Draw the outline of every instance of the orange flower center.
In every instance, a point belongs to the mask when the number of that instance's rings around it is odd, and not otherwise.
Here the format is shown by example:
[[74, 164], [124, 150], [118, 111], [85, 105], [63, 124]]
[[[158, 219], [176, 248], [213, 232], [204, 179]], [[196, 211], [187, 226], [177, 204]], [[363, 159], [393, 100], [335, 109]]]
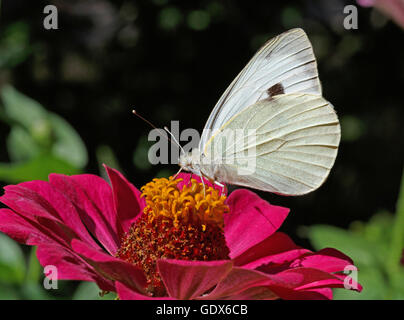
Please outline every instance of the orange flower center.
[[147, 205], [142, 214], [121, 240], [121, 246], [117, 253], [117, 257], [139, 266], [144, 271], [148, 284], [146, 290], [153, 296], [166, 296], [166, 290], [157, 269], [157, 259], [198, 260], [205, 261], [229, 259], [229, 251], [226, 245], [223, 230], [223, 216], [230, 210], [225, 203], [226, 197], [217, 190], [211, 187], [204, 188], [203, 184], [192, 179], [190, 184], [179, 189], [178, 184], [182, 179], [154, 179], [140, 189]]

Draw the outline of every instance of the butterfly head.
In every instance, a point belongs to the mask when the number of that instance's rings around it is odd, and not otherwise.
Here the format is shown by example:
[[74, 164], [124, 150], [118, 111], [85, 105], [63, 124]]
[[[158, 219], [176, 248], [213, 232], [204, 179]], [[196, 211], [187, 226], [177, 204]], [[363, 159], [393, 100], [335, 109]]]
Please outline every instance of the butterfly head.
[[201, 170], [200, 168], [201, 158], [201, 154], [199, 150], [200, 149], [194, 149], [190, 152], [185, 153], [181, 153], [179, 160], [179, 166], [184, 170], [191, 172], [195, 174], [200, 174]]

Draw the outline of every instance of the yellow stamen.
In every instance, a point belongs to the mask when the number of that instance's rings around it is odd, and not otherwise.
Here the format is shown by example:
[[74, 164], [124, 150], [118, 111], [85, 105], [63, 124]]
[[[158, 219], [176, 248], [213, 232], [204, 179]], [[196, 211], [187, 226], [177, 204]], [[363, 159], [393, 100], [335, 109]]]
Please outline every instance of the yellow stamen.
[[183, 223], [198, 222], [205, 231], [207, 225], [212, 224], [217, 225], [223, 229], [223, 214], [229, 211], [228, 206], [224, 203], [226, 199], [226, 195], [221, 195], [219, 191], [211, 187], [206, 187], [206, 197], [204, 194], [204, 186], [195, 179], [191, 179], [191, 184], [183, 186], [181, 191], [177, 186], [183, 179], [175, 179], [171, 176], [170, 179], [163, 178], [155, 179], [141, 188], [142, 194], [146, 201], [147, 205], [144, 212], [148, 214], [150, 222], [158, 217], [162, 216], [172, 220], [177, 227], [180, 221]]

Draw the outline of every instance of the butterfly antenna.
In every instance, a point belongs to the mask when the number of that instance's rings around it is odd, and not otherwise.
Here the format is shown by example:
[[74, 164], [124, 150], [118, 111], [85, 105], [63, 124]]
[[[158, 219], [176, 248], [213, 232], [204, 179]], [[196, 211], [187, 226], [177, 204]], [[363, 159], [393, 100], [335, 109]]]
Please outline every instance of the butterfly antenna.
[[[171, 143], [173, 143], [173, 141], [164, 134], [164, 135], [160, 132], [164, 132], [165, 131], [159, 128], [158, 128], [154, 125], [148, 120], [143, 117], [133, 109], [132, 112], [134, 115], [138, 117], [149, 125], [153, 128], [159, 131], [161, 135], [161, 136], [165, 138]], [[175, 143], [178, 144], [178, 142]], [[181, 146], [180, 147], [182, 150]]]
[[178, 145], [180, 149], [182, 154], [185, 154], [185, 151], [184, 150], [175, 137], [169, 130], [166, 126], [164, 128], [170, 135], [174, 142]]

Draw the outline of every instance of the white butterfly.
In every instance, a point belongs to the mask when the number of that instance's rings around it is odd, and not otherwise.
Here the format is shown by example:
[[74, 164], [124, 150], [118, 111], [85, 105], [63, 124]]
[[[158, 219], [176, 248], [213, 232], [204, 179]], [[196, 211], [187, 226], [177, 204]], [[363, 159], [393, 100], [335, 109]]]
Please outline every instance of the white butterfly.
[[[260, 49], [226, 90], [214, 108], [207, 121], [198, 148], [180, 156], [179, 163], [182, 169], [207, 178], [219, 184], [223, 183], [244, 186], [285, 195], [300, 195], [308, 193], [316, 189], [324, 183], [335, 161], [340, 140], [340, 125], [336, 114], [331, 104], [322, 97], [321, 85], [319, 81], [316, 61], [311, 44], [305, 32], [301, 29], [292, 29], [270, 40]], [[241, 163], [254, 159], [254, 170], [240, 175]], [[243, 132], [241, 137], [228, 139], [228, 132]], [[250, 131], [255, 132], [253, 142], [246, 142]], [[251, 149], [256, 150], [252, 157], [244, 154]], [[233, 157], [234, 162], [226, 161]]]

